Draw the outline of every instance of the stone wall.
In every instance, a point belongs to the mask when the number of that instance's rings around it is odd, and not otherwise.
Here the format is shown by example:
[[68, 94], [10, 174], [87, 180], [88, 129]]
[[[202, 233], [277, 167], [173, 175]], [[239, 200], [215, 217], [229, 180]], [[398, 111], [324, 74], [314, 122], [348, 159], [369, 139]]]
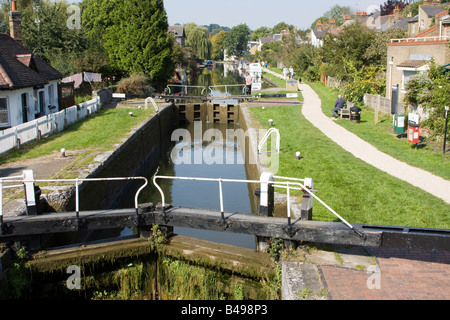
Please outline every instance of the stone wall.
[[[172, 131], [178, 126], [178, 114], [174, 105], [169, 105], [161, 110], [137, 129], [128, 139], [115, 149], [112, 153], [105, 155], [105, 158], [87, 178], [116, 177], [131, 177], [142, 176], [152, 168], [156, 169], [159, 163], [160, 155], [165, 149], [169, 145]], [[87, 182], [80, 185], [80, 210], [90, 210], [112, 208], [116, 208], [119, 204], [123, 203], [123, 199], [128, 199], [129, 207], [134, 207], [134, 196], [139, 187], [143, 184], [143, 180], [135, 180], [126, 182]], [[72, 198], [68, 210], [74, 210], [74, 201]]]

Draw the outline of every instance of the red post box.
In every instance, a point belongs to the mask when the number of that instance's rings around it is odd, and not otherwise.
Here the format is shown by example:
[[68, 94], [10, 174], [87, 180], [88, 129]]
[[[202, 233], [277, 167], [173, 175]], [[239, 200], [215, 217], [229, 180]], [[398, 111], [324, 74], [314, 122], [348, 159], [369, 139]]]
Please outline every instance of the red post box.
[[420, 128], [419, 124], [415, 123], [416, 122], [409, 121], [408, 126], [408, 142], [415, 144], [419, 143], [419, 134]]

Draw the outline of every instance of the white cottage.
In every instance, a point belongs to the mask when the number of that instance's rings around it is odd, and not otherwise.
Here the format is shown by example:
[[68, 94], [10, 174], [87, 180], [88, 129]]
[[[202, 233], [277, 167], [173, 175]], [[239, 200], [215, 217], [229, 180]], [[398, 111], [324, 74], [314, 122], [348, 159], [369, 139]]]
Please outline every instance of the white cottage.
[[20, 13], [15, 11], [15, 4], [10, 13], [10, 24], [11, 36], [6, 34], [0, 34], [0, 129], [3, 129], [19, 125], [47, 114], [58, 111], [58, 82], [64, 77], [61, 73], [46, 63], [21, 44], [20, 19]]

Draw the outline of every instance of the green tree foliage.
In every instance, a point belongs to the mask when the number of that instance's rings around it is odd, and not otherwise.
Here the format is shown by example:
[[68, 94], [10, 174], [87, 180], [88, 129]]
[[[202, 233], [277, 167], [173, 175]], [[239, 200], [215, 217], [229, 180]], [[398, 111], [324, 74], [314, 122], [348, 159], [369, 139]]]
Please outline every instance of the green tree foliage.
[[341, 80], [349, 80], [348, 76], [351, 71], [344, 65], [342, 65], [342, 61], [349, 61], [358, 70], [363, 68], [363, 66], [372, 64], [376, 62], [377, 57], [372, 55], [366, 56], [365, 54], [367, 50], [373, 43], [376, 39], [377, 36], [375, 32], [364, 27], [358, 23], [354, 23], [344, 28], [342, 32], [337, 35], [329, 33], [325, 36], [323, 46], [321, 49], [321, 54], [323, 58], [323, 61], [331, 66], [328, 70], [329, 74], [338, 78]]
[[209, 33], [207, 27], [198, 26], [194, 23], [190, 23], [185, 26], [186, 38], [186, 46], [190, 47], [196, 52], [199, 59], [211, 59], [212, 46]]
[[263, 26], [253, 31], [252, 36], [252, 41], [257, 41], [260, 39], [258, 38], [266, 37], [270, 36], [272, 33], [272, 29], [268, 27]]
[[223, 30], [219, 32], [219, 33], [212, 37], [211, 41], [212, 43], [212, 59], [216, 60], [220, 60], [224, 58], [224, 47], [225, 39], [228, 33], [228, 32]]
[[91, 39], [101, 33], [103, 45], [108, 54], [111, 66], [124, 74], [130, 75], [139, 73], [149, 76], [156, 89], [162, 89], [174, 71], [174, 64], [172, 56], [173, 48], [173, 42], [167, 31], [168, 27], [167, 17], [162, 0], [147, 0], [143, 1], [131, 0], [86, 0], [85, 4], [84, 23], [88, 30], [87, 32]]
[[280, 34], [282, 30], [289, 29], [291, 33], [294, 29], [294, 26], [292, 25], [288, 25], [288, 24], [284, 22], [281, 22], [279, 23], [273, 27], [272, 32], [274, 34]]
[[396, 28], [392, 28], [387, 30], [383, 32], [379, 32], [372, 42], [367, 48], [364, 54], [364, 58], [373, 63], [373, 64], [385, 66], [387, 65], [387, 49], [390, 39], [406, 38], [408, 34], [407, 31], [400, 29]]
[[249, 28], [246, 24], [240, 24], [240, 25], [233, 27], [226, 37], [224, 45], [228, 55], [231, 56], [238, 56], [238, 57], [242, 56], [247, 49], [247, 44], [250, 38], [251, 32]]
[[381, 15], [388, 15], [392, 14], [395, 8], [398, 7], [399, 7], [401, 11], [404, 8], [408, 5], [412, 4], [415, 1], [411, 0], [387, 0], [384, 4], [380, 5], [380, 11]]
[[339, 26], [343, 24], [345, 15], [350, 15], [352, 14], [352, 10], [350, 7], [346, 6], [335, 5], [330, 9], [324, 13], [324, 17], [328, 18], [329, 19], [333, 19], [336, 21], [336, 25]]
[[364, 102], [364, 94], [373, 94], [375, 95], [380, 94], [384, 91], [386, 80], [383, 67], [370, 65], [365, 65], [360, 68], [356, 68], [353, 63], [354, 62], [344, 60], [342, 64], [347, 71], [348, 80], [342, 83], [339, 88], [345, 99], [350, 101], [358, 105], [362, 105]]
[[[67, 27], [67, 21], [69, 17], [67, 10], [70, 4], [66, 1], [62, 1], [54, 2], [49, 0], [39, 1], [34, 1], [30, 0], [26, 1], [22, 0], [17, 2], [17, 8], [22, 14], [22, 37], [24, 45], [30, 50], [55, 66], [59, 64], [58, 60], [66, 60], [65, 64], [59, 65], [65, 67], [61, 71], [66, 74], [75, 70], [71, 59], [66, 58], [73, 57], [80, 55], [87, 47], [87, 43], [83, 29], [71, 29]], [[8, 2], [2, 5], [3, 16], [8, 20], [7, 15], [10, 9]]]

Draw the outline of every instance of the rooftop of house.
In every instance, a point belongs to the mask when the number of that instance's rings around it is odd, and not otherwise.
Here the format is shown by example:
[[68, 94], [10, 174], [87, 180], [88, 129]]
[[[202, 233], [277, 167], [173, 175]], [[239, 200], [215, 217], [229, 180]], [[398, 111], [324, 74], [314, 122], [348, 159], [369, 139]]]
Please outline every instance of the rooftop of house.
[[0, 34], [0, 89], [14, 89], [32, 86], [40, 86], [45, 85], [48, 81], [62, 79], [63, 75], [59, 72], [12, 38], [6, 34]]
[[179, 36], [180, 37], [185, 36], [185, 32], [184, 25], [170, 25], [168, 28], [170, 32], [174, 32], [175, 36]]
[[[441, 6], [436, 6], [422, 5], [421, 8], [428, 16], [429, 17], [435, 17], [436, 15], [441, 13], [446, 10], [440, 7]], [[441, 4], [444, 5], [444, 4], [445, 3]]]

